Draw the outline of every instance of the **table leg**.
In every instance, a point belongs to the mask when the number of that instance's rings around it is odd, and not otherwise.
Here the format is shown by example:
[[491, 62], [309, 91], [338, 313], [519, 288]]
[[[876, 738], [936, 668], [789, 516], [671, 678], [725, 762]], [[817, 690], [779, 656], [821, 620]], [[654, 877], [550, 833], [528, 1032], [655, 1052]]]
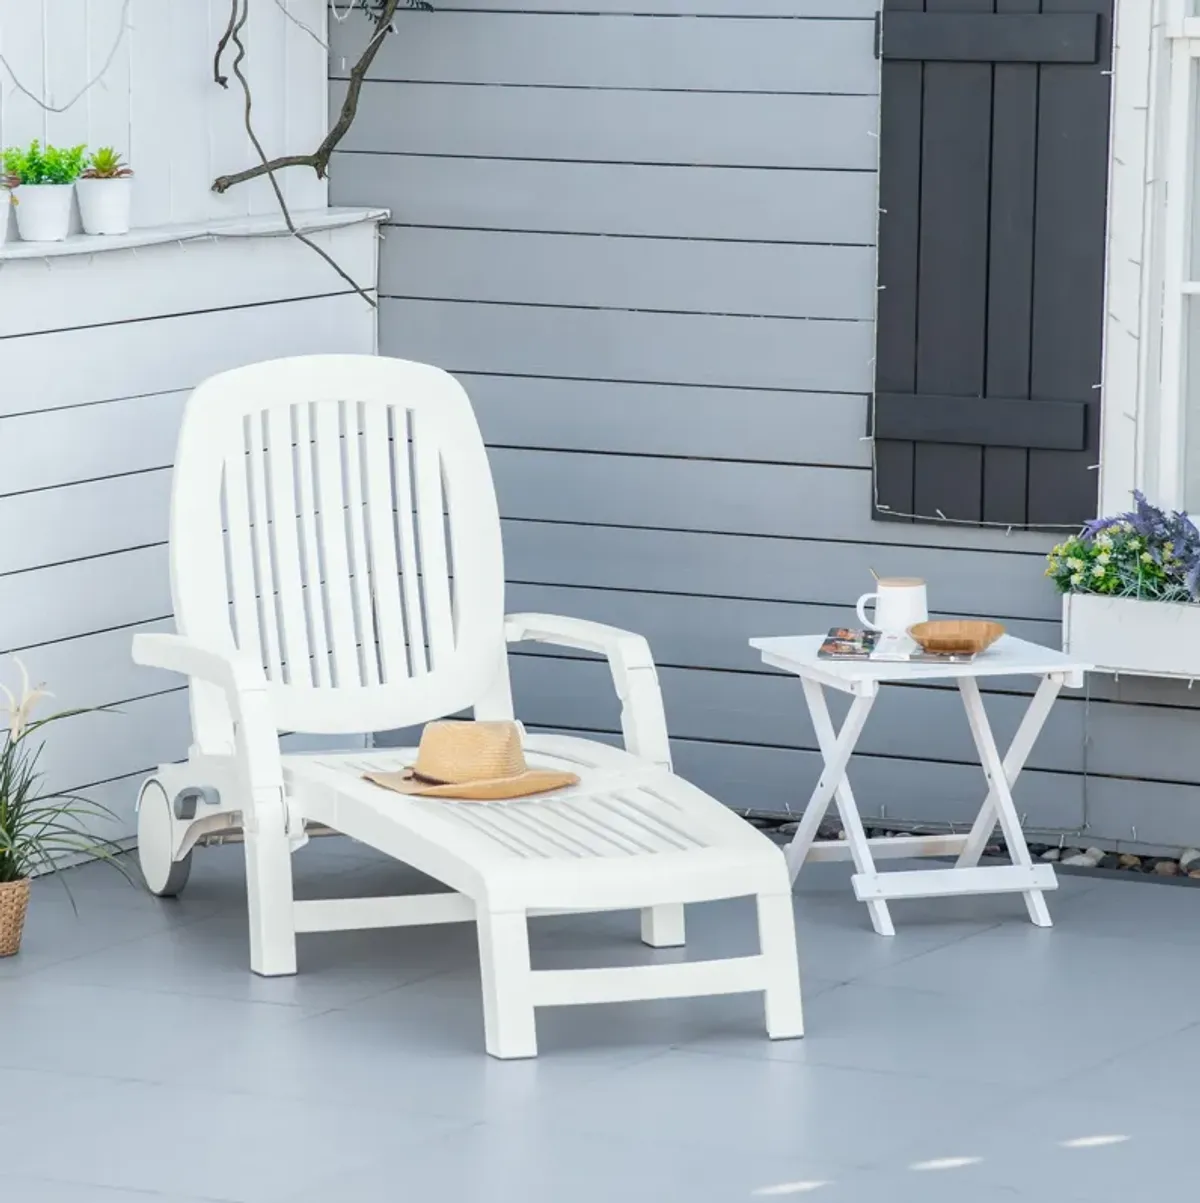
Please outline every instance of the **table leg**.
[[[1001, 826], [1012, 863], [1026, 867], [1033, 865], [1012, 797], [1011, 790], [1039, 733], [1062, 682], [1050, 677], [1044, 679], [1028, 709], [1005, 759], [1001, 760], [984, 706], [977, 679], [963, 676], [958, 682], [972, 734], [989, 787], [989, 792], [958, 862], [958, 867], [975, 866], [997, 821]], [[1051, 921], [1042, 890], [1023, 891], [1027, 909], [1034, 925], [1050, 927]]]
[[[824, 769], [802, 818], [800, 825], [788, 850], [788, 861], [794, 880], [816, 838], [818, 827], [828, 808], [831, 798], [835, 799], [857, 874], [875, 875], [876, 868], [852, 791], [847, 778], [847, 765], [875, 700], [875, 694], [856, 695], [840, 731], [835, 731], [822, 688], [817, 682], [804, 678], [803, 686], [810, 715], [824, 762]], [[886, 901], [878, 899], [866, 902], [874, 930], [880, 935], [894, 935], [894, 929]]]
[[[1042, 729], [1050, 711], [1062, 688], [1063, 680], [1061, 676], [1049, 676], [1042, 679], [1034, 696], [1029, 705], [1003, 761], [1004, 775], [1010, 790], [1017, 780]], [[972, 867], [978, 864], [997, 822], [994, 793], [990, 790], [988, 796], [974, 823], [965, 845], [956, 862], [956, 867]]]

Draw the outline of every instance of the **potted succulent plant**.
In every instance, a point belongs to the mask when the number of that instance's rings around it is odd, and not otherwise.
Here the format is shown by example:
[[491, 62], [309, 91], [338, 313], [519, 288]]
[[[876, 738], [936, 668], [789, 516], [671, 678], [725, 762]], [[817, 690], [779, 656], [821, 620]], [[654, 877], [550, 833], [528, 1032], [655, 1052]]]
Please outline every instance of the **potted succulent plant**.
[[29, 241], [62, 241], [69, 233], [73, 185], [83, 169], [85, 147], [60, 148], [48, 145], [43, 148], [38, 140], [33, 140], [27, 149], [9, 148], [3, 152], [3, 171], [17, 205], [17, 224], [21, 239]]
[[88, 833], [85, 824], [90, 820], [116, 818], [105, 806], [71, 794], [61, 794], [46, 790], [39, 764], [44, 744], [39, 733], [49, 724], [90, 711], [80, 709], [63, 711], [35, 719], [31, 714], [39, 701], [49, 696], [42, 688], [31, 688], [24, 666], [17, 660], [22, 680], [19, 697], [1, 683], [0, 689], [8, 702], [8, 728], [0, 733], [0, 958], [19, 952], [29, 898], [31, 876], [53, 870], [63, 857], [89, 856], [108, 861], [128, 877], [127, 871], [116, 857], [120, 849], [111, 842]]
[[89, 156], [76, 186], [82, 224], [85, 233], [95, 235], [126, 234], [130, 228], [132, 169], [124, 163], [120, 154], [113, 147], [100, 147]]

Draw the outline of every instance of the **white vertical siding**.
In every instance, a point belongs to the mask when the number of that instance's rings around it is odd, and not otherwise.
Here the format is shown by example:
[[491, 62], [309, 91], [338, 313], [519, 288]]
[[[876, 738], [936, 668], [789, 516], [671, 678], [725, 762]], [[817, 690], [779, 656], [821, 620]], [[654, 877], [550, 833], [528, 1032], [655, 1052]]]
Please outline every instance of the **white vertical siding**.
[[[228, 0], [129, 0], [126, 31], [104, 78], [64, 113], [47, 112], [17, 88], [13, 77], [52, 107], [65, 105], [102, 67], [121, 31], [123, 0], [24, 0], [0, 5], [0, 49], [12, 71], [0, 70], [0, 145], [11, 146], [37, 138], [57, 144], [114, 145], [125, 153], [136, 173], [134, 223], [143, 226], [270, 212], [276, 206], [266, 181], [256, 181], [219, 196], [210, 191], [212, 179], [258, 161], [243, 129], [243, 97], [234, 79], [224, 91], [212, 79], [213, 51], [230, 12]], [[255, 93], [255, 128], [269, 156], [314, 150], [327, 130], [327, 91], [323, 85], [326, 57], [323, 47], [273, 2], [253, 3], [243, 37], [247, 50], [245, 69]], [[289, 204], [299, 209], [325, 206], [325, 183], [306, 170], [282, 175]], [[287, 0], [288, 12], [324, 38], [326, 13], [324, 0]]]

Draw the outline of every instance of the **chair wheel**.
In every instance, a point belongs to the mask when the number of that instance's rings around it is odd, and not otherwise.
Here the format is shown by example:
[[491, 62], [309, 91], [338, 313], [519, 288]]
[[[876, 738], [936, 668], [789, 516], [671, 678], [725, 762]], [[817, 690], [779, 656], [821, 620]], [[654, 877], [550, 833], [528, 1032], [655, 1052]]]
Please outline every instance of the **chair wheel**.
[[160, 897], [175, 897], [182, 891], [190, 875], [192, 856], [191, 851], [180, 861], [171, 860], [174, 842], [171, 801], [158, 778], [149, 778], [143, 785], [139, 796], [137, 833], [139, 863], [143, 877], [150, 892]]

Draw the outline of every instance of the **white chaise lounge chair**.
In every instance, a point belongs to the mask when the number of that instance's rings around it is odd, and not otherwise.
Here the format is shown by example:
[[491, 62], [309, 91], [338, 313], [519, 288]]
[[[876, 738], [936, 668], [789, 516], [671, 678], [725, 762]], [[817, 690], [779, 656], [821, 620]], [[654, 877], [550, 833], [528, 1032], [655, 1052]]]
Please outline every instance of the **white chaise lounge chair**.
[[[262, 363], [221, 374], [198, 386], [187, 404], [175, 466], [169, 546], [177, 633], [136, 636], [136, 661], [181, 673], [189, 678], [193, 741], [186, 763], [162, 766], [141, 788], [138, 827], [140, 862], [151, 890], [166, 897], [182, 889], [198, 838], [237, 825], [244, 831], [252, 970], [270, 976], [296, 972], [296, 932], [465, 921], [478, 924], [487, 1052], [502, 1058], [536, 1056], [535, 1006], [762, 991], [771, 1038], [799, 1037], [802, 1023], [790, 881], [782, 851], [723, 805], [673, 774], [657, 674], [644, 638], [598, 623], [532, 614], [505, 617], [500, 521], [485, 449], [467, 397], [455, 379], [432, 367], [377, 356], [312, 356]], [[385, 750], [326, 755], [280, 755], [278, 732], [358, 733], [403, 728], [470, 709], [477, 718], [512, 719], [506, 644], [533, 639], [606, 656], [621, 700], [625, 750], [565, 735], [528, 735], [525, 749], [530, 765], [570, 769], [581, 784], [541, 799], [471, 805], [395, 794], [363, 779], [363, 772], [410, 764], [412, 751]], [[660, 948], [684, 943], [683, 904], [739, 896], [756, 897], [761, 952], [731, 959], [552, 972], [531, 970], [526, 917], [537, 912], [641, 909], [643, 941]], [[455, 891], [417, 897], [295, 901], [290, 856], [305, 840], [305, 824], [324, 824], [410, 864]]]

